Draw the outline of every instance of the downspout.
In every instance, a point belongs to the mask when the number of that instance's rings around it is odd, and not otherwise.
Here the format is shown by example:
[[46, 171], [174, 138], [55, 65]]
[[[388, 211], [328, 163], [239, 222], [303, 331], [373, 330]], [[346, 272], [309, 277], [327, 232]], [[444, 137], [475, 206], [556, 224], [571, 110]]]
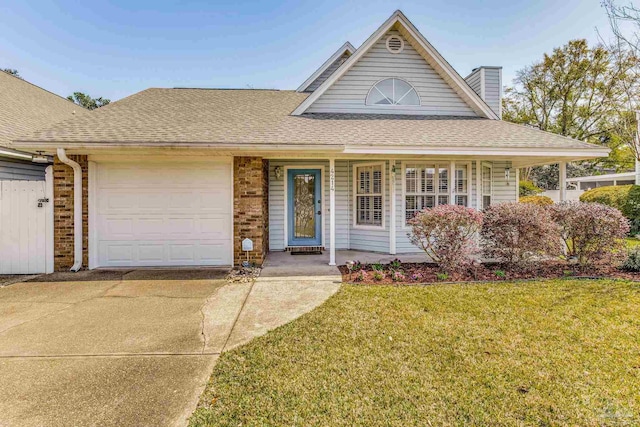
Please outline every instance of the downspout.
[[61, 162], [71, 167], [74, 173], [74, 263], [70, 270], [76, 272], [82, 267], [83, 249], [83, 235], [82, 212], [82, 170], [80, 165], [76, 162], [68, 158], [64, 148], [57, 148], [57, 155]]

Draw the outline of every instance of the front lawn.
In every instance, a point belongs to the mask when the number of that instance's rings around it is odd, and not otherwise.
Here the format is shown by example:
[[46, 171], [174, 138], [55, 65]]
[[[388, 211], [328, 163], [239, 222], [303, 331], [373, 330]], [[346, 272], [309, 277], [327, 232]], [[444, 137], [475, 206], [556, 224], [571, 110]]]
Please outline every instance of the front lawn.
[[416, 425], [640, 425], [640, 283], [617, 281], [555, 280], [534, 282], [402, 287], [346, 285], [325, 304], [301, 318], [220, 357], [199, 407], [191, 419], [191, 426], [218, 425], [319, 425], [403, 426]]

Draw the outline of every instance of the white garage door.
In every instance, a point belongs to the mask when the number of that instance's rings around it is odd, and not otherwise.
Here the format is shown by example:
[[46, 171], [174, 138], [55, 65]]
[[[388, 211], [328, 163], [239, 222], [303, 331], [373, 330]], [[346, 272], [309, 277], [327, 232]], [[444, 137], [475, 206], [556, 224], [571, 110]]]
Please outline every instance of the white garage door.
[[232, 228], [231, 203], [231, 166], [229, 162], [146, 163], [97, 163], [92, 186], [95, 193], [95, 229], [92, 235], [97, 241], [91, 245], [97, 252], [96, 266], [104, 267], [123, 266], [165, 266], [228, 265], [232, 264], [231, 232]]

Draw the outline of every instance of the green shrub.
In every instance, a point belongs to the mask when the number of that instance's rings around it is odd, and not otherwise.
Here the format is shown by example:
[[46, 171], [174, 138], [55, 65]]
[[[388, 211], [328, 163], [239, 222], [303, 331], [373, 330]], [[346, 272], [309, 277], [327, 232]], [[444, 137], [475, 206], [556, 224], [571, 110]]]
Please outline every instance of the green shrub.
[[532, 195], [534, 196], [528, 196], [520, 197], [519, 200], [520, 203], [527, 203], [534, 204], [542, 206], [546, 206], [551, 205], [554, 203], [552, 199], [546, 196]]
[[529, 196], [533, 196], [543, 192], [543, 190], [535, 185], [533, 182], [525, 180], [519, 182], [519, 196], [522, 197]]
[[640, 233], [640, 186], [636, 185], [626, 185], [622, 186], [611, 186], [595, 188], [587, 191], [580, 196], [580, 201], [585, 202], [592, 202], [604, 204], [608, 206], [616, 208], [621, 211], [624, 216], [630, 221], [632, 235]]
[[640, 272], [640, 248], [635, 248], [629, 252], [627, 258], [622, 265], [620, 269], [631, 272]]

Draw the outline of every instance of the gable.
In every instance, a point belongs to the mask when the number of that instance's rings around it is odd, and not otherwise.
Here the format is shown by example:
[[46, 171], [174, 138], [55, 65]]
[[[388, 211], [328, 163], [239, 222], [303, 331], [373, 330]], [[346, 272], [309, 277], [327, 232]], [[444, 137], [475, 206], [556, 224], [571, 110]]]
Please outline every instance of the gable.
[[[478, 116], [473, 110], [414, 48], [411, 43], [394, 28], [385, 33], [356, 63], [315, 101], [306, 111], [310, 113], [359, 113], [390, 114], [443, 115], [454, 116]], [[367, 95], [374, 84], [381, 80], [394, 77], [404, 79], [415, 88], [420, 98], [420, 106], [366, 105]], [[401, 53], [392, 53], [387, 49], [386, 42], [389, 36], [400, 37], [405, 44]]]
[[303, 92], [312, 92], [316, 90], [328, 77], [336, 71], [338, 67], [348, 59], [352, 54], [346, 51], [337, 59], [306, 88]]

